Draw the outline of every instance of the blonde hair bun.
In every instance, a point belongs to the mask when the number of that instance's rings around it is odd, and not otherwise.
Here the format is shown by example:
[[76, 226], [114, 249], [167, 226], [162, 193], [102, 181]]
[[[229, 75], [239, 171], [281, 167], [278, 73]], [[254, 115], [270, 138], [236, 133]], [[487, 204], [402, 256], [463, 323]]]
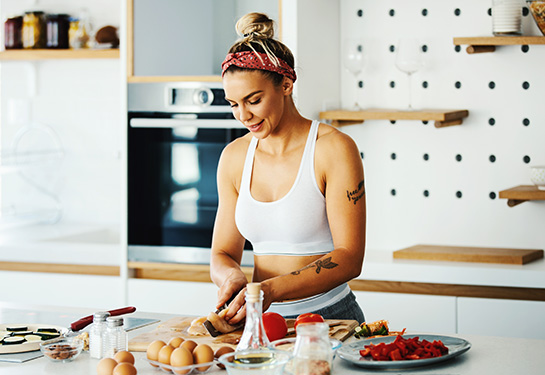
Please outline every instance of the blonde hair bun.
[[253, 12], [255, 13], [249, 13], [240, 18], [237, 22], [235, 27], [237, 32], [239, 36], [245, 39], [274, 39], [274, 21], [267, 16], [266, 14]]

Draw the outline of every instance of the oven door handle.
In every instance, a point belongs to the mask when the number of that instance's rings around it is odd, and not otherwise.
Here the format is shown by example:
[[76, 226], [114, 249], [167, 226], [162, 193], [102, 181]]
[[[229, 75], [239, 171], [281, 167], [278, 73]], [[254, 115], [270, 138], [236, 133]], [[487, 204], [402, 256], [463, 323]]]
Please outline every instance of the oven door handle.
[[190, 126], [200, 128], [208, 128], [212, 129], [217, 128], [245, 128], [238, 120], [220, 119], [195, 119], [173, 118], [130, 118], [130, 126], [133, 128], [173, 128]]

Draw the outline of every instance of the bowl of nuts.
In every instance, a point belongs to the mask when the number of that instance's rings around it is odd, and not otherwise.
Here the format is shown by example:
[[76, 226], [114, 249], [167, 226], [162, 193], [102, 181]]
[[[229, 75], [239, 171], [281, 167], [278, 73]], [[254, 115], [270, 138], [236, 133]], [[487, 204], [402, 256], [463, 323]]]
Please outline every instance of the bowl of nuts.
[[80, 338], [74, 337], [62, 337], [45, 341], [40, 344], [40, 349], [43, 354], [51, 360], [57, 362], [69, 362], [73, 360], [78, 357], [81, 352], [83, 348], [84, 343]]

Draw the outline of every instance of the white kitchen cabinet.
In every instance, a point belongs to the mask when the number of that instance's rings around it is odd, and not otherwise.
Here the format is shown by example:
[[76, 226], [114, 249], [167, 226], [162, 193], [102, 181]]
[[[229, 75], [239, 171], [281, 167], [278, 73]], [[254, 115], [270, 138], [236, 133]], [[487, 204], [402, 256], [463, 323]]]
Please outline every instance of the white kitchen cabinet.
[[12, 303], [19, 303], [36, 305], [86, 307], [109, 310], [124, 306], [121, 278], [114, 276], [104, 276], [48, 273], [26, 272], [0, 271], [0, 285], [4, 285], [0, 290], [0, 301], [8, 301]]
[[502, 300], [498, 299], [470, 298], [465, 298], [459, 297], [457, 305], [458, 327], [458, 334], [471, 334], [510, 337], [545, 339], [545, 302], [539, 301]]
[[207, 315], [215, 309], [217, 293], [217, 288], [214, 283], [196, 282], [188, 282], [160, 280], [128, 279], [128, 301], [129, 305], [137, 306], [139, 310], [146, 311], [164, 313], [169, 313], [183, 315], [196, 315], [200, 316]]
[[452, 334], [456, 333], [456, 297], [446, 296], [438, 296], [411, 294], [368, 292], [361, 292], [355, 291], [356, 299], [362, 308], [365, 315], [366, 321], [370, 322], [385, 318], [389, 323], [390, 329], [397, 331], [406, 328], [408, 332]]

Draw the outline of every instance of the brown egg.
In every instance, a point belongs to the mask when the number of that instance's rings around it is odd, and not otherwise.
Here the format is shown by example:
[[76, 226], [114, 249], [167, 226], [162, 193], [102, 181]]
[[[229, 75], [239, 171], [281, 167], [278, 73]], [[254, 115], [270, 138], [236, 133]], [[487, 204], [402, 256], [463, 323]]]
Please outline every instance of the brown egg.
[[113, 371], [113, 375], [136, 375], [137, 371], [136, 367], [132, 364], [127, 362], [124, 362], [120, 363], [115, 367]]
[[133, 355], [129, 352], [127, 351], [120, 351], [116, 353], [113, 358], [119, 363], [126, 362], [130, 363], [134, 365], [135, 361], [135, 359]]
[[[214, 353], [211, 347], [205, 344], [198, 344], [193, 351], [193, 355], [194, 363], [199, 364], [211, 362], [214, 360]], [[199, 371], [203, 372], [209, 369], [212, 366], [202, 366], [197, 368]]]
[[[217, 359], [223, 355], [227, 353], [230, 353], [236, 351], [231, 347], [227, 346], [223, 346], [223, 347], [218, 348], [214, 354], [214, 357]], [[225, 369], [225, 366], [222, 364], [218, 362], [217, 364], [219, 368]]]
[[[146, 354], [147, 354], [147, 358], [148, 360], [157, 361], [158, 359], [158, 354], [161, 348], [165, 346], [167, 344], [166, 343], [160, 340], [156, 340], [149, 344], [148, 346]], [[152, 364], [152, 366], [157, 367], [156, 365]]]
[[174, 337], [169, 340], [168, 345], [172, 346], [174, 348], [178, 348], [184, 341], [184, 339], [180, 337]]
[[[172, 367], [182, 367], [189, 366], [193, 364], [193, 356], [191, 352], [184, 347], [180, 347], [175, 349], [172, 353], [170, 358]], [[173, 369], [174, 373], [181, 375], [189, 373], [192, 369], [190, 368], [185, 370], [179, 370]]]
[[99, 361], [99, 362], [97, 366], [97, 375], [112, 375], [113, 373], [114, 368], [118, 365], [117, 361], [112, 358], [104, 358]]
[[[172, 353], [174, 349], [169, 345], [165, 345], [159, 350], [158, 357], [158, 361], [163, 364], [170, 365], [170, 358]], [[166, 369], [162, 365], [161, 368]]]
[[193, 352], [194, 348], [197, 346], [197, 343], [191, 340], [186, 340], [181, 344], [181, 348], [182, 347], [186, 348], [189, 352]]

